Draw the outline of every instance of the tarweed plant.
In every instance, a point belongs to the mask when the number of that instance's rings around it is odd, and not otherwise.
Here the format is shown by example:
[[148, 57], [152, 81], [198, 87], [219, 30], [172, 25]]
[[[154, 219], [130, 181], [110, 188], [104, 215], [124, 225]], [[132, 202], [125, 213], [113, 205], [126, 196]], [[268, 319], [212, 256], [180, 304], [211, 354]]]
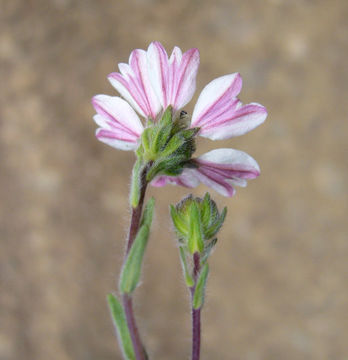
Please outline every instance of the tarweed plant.
[[[155, 202], [153, 197], [144, 205], [147, 186], [161, 187], [169, 184], [193, 188], [202, 183], [224, 196], [231, 197], [235, 194], [235, 186], [246, 186], [247, 180], [256, 178], [261, 172], [256, 161], [245, 152], [228, 148], [218, 148], [195, 158], [197, 137], [201, 136], [213, 140], [222, 140], [245, 134], [265, 121], [267, 114], [266, 108], [257, 103], [243, 104], [237, 97], [241, 90], [242, 80], [238, 72], [219, 77], [204, 87], [195, 105], [191, 116], [184, 109], [194, 95], [199, 64], [199, 50], [194, 48], [182, 53], [181, 48], [175, 47], [170, 56], [159, 42], [152, 42], [146, 50], [137, 49], [132, 51], [128, 63], [118, 63], [119, 72], [110, 73], [108, 80], [121, 96], [97, 95], [91, 100], [96, 112], [94, 119], [98, 126], [96, 137], [101, 141], [119, 150], [134, 151], [136, 160], [133, 168], [130, 195], [131, 216], [124, 260], [119, 280], [119, 296], [111, 294], [107, 297], [123, 357], [127, 360], [146, 360], [150, 357], [140, 336], [133, 311], [133, 295], [140, 281], [143, 259], [150, 233]], [[192, 360], [200, 360], [201, 316], [209, 270], [208, 260], [217, 242], [217, 235], [226, 217], [227, 209], [220, 211], [208, 192], [202, 199], [189, 195], [176, 205], [170, 205], [170, 213], [178, 243], [179, 255], [183, 270], [183, 275], [191, 297], [192, 335]]]

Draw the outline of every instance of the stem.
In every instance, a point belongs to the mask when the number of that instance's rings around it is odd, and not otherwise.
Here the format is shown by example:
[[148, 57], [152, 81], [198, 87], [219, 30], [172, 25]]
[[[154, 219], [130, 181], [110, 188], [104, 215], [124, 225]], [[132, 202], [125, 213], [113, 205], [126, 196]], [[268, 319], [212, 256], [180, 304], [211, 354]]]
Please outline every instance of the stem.
[[201, 321], [200, 316], [201, 318], [201, 309], [192, 309], [192, 360], [199, 360], [200, 358], [200, 352], [201, 332]]
[[[200, 354], [201, 332], [201, 308], [197, 309], [194, 309], [192, 304], [192, 312], [191, 310], [192, 318], [192, 360], [200, 360]], [[197, 282], [198, 275], [200, 270], [200, 256], [197, 251], [193, 256], [194, 267], [193, 272], [195, 284], [191, 289], [191, 295], [193, 301], [193, 298]]]
[[140, 194], [139, 202], [136, 208], [132, 207], [131, 221], [127, 242], [127, 246], [126, 250], [125, 259], [128, 254], [134, 241], [136, 235], [139, 229], [140, 220], [141, 218], [144, 201], [147, 185], [146, 177], [147, 169], [146, 167], [141, 174], [141, 180], [140, 178], [141, 183]]
[[130, 334], [134, 349], [136, 359], [139, 360], [146, 360], [147, 356], [144, 348], [142, 344], [136, 323], [133, 310], [132, 299], [129, 295], [125, 294], [122, 297], [125, 314]]
[[[147, 360], [148, 358], [144, 347], [142, 344], [139, 333], [136, 323], [133, 308], [132, 299], [131, 295], [124, 294], [122, 297], [125, 314], [134, 350], [135, 354], [136, 360]], [[132, 207], [131, 221], [128, 236], [126, 250], [124, 260], [125, 261], [133, 243], [139, 229], [140, 222], [143, 208], [144, 200], [147, 186], [146, 175], [148, 169], [146, 167], [141, 174], [140, 196], [138, 205], [134, 208]]]

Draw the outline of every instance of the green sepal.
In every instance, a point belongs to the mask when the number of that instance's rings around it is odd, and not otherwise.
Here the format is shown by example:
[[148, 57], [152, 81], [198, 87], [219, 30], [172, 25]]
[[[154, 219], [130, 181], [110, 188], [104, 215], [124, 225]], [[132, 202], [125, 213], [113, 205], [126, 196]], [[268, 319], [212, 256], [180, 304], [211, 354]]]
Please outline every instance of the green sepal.
[[151, 150], [151, 141], [153, 134], [153, 128], [151, 127], [147, 127], [149, 128], [145, 128], [141, 136], [141, 142], [143, 147], [144, 153], [145, 154], [149, 153]]
[[166, 146], [168, 142], [172, 128], [171, 124], [163, 126], [157, 126], [154, 131], [153, 134], [153, 140], [151, 148], [152, 153], [157, 155], [155, 156], [162, 156], [161, 152]]
[[179, 248], [179, 250], [181, 263], [184, 275], [185, 281], [187, 286], [190, 287], [194, 286], [194, 281], [192, 277], [189, 272], [189, 270], [187, 264], [185, 251], [181, 245]]
[[169, 105], [166, 109], [162, 116], [162, 117], [159, 122], [160, 124], [164, 126], [168, 125], [172, 125], [172, 113], [173, 109], [171, 105]]
[[113, 321], [114, 325], [116, 329], [118, 340], [123, 353], [124, 358], [127, 360], [134, 360], [136, 359], [133, 347], [131, 338], [128, 327], [124, 310], [121, 304], [118, 300], [113, 294], [109, 294], [107, 298], [108, 303]]
[[139, 157], [135, 163], [132, 172], [131, 190], [130, 193], [130, 202], [132, 207], [135, 208], [137, 207], [139, 202], [140, 196], [141, 181], [142, 163], [142, 159]]
[[122, 294], [129, 294], [133, 292], [138, 284], [140, 279], [143, 258], [149, 235], [149, 225], [145, 223], [140, 227], [133, 244], [130, 250], [121, 272], [120, 281], [120, 290]]
[[177, 156], [172, 156], [166, 159], [160, 159], [156, 161], [155, 162], [151, 167], [147, 173], [146, 180], [149, 182], [153, 180], [157, 175], [162, 174], [170, 176], [177, 176], [181, 174], [183, 170], [183, 163], [186, 159], [186, 157], [181, 155]]
[[209, 225], [211, 217], [211, 212], [212, 208], [211, 204], [210, 195], [209, 193], [206, 193], [203, 199], [201, 206], [201, 219], [203, 227], [205, 228]]
[[209, 271], [209, 267], [207, 263], [205, 263], [199, 275], [196, 285], [193, 297], [192, 305], [194, 309], [201, 309], [204, 303], [205, 291], [206, 283]]
[[227, 207], [225, 207], [220, 215], [218, 213], [216, 209], [215, 222], [212, 224], [211, 224], [205, 232], [205, 235], [206, 239], [210, 239], [215, 236], [220, 229], [223, 224], [224, 221], [227, 213]]
[[201, 253], [204, 249], [204, 245], [200, 213], [197, 203], [193, 201], [190, 205], [189, 212], [189, 225], [188, 244], [188, 248], [192, 255], [196, 252]]

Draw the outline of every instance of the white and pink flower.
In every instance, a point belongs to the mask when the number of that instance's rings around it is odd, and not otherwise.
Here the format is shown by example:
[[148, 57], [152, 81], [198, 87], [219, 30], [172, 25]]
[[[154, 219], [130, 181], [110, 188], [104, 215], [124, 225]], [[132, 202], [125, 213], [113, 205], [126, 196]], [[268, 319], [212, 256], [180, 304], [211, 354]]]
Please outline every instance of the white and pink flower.
[[[170, 104], [173, 108], [173, 112], [178, 112], [191, 100], [196, 88], [196, 77], [199, 65], [199, 50], [193, 48], [183, 54], [178, 47], [174, 48], [169, 58], [160, 42], [152, 42], [147, 51], [136, 49], [130, 55], [129, 64], [119, 63], [119, 73], [111, 73], [107, 78], [124, 99], [116, 96], [97, 95], [91, 100], [97, 113], [93, 118], [99, 127], [96, 132], [97, 139], [120, 150], [135, 150], [139, 144], [139, 140], [148, 119], [156, 121]], [[220, 140], [242, 135], [253, 129], [265, 121], [267, 114], [265, 107], [256, 103], [243, 105], [237, 97], [242, 87], [242, 78], [237, 72], [217, 78], [212, 81], [203, 89], [193, 110], [191, 127], [200, 127], [199, 135], [214, 140]], [[190, 187], [194, 187], [201, 183], [205, 184], [225, 196], [233, 196], [235, 191], [233, 186], [246, 186], [246, 180], [255, 178], [261, 173], [256, 161], [246, 153], [232, 149], [215, 149], [195, 159], [197, 168], [185, 168], [182, 174], [176, 177], [159, 176], [152, 181], [153, 186], [163, 186], [168, 183]], [[137, 113], [145, 120], [143, 124], [139, 118]]]

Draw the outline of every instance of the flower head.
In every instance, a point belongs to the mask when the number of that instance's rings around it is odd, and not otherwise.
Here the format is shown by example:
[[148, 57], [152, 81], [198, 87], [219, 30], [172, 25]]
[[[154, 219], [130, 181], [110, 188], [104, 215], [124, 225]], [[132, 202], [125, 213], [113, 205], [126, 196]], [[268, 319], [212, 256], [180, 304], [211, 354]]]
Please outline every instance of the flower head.
[[[168, 183], [191, 187], [195, 187], [201, 182], [211, 187], [224, 196], [231, 196], [235, 193], [233, 185], [246, 186], [246, 180], [258, 177], [260, 170], [256, 161], [244, 152], [231, 149], [216, 149], [196, 158], [191, 158], [194, 148], [194, 136], [198, 135], [215, 140], [226, 139], [244, 134], [261, 124], [267, 118], [267, 111], [262, 105], [255, 103], [243, 105], [237, 97], [242, 87], [241, 77], [237, 72], [217, 78], [204, 87], [194, 108], [191, 121], [185, 124], [179, 115], [184, 106], [191, 100], [196, 88], [196, 79], [199, 63], [199, 51], [194, 48], [184, 53], [176, 46], [169, 57], [160, 42], [152, 42], [146, 51], [137, 49], [130, 54], [129, 64], [119, 63], [119, 72], [111, 73], [107, 78], [124, 99], [115, 96], [99, 95], [95, 96], [92, 101], [97, 113], [93, 118], [99, 127], [95, 135], [99, 140], [113, 147], [123, 150], [136, 150], [139, 156], [139, 147], [145, 150], [144, 142], [152, 133], [151, 150], [157, 146], [157, 153], [152, 153], [154, 162], [158, 169], [150, 180], [153, 186], [162, 186]], [[179, 129], [175, 124], [165, 127], [163, 119], [169, 108], [171, 112], [169, 117], [171, 122], [181, 121]], [[174, 144], [178, 145], [167, 159], [163, 159], [163, 151]], [[154, 136], [162, 136], [160, 140], [163, 147], [158, 147]], [[190, 151], [186, 151], [185, 136], [193, 145], [189, 147]], [[156, 162], [157, 154], [160, 158], [161, 167]], [[164, 168], [170, 163], [171, 169]], [[186, 157], [178, 157], [184, 152]], [[138, 114], [142, 117], [144, 121], [140, 120]], [[176, 159], [173, 163], [173, 153]], [[173, 172], [174, 162], [176, 168]], [[168, 138], [164, 139], [164, 133]]]

